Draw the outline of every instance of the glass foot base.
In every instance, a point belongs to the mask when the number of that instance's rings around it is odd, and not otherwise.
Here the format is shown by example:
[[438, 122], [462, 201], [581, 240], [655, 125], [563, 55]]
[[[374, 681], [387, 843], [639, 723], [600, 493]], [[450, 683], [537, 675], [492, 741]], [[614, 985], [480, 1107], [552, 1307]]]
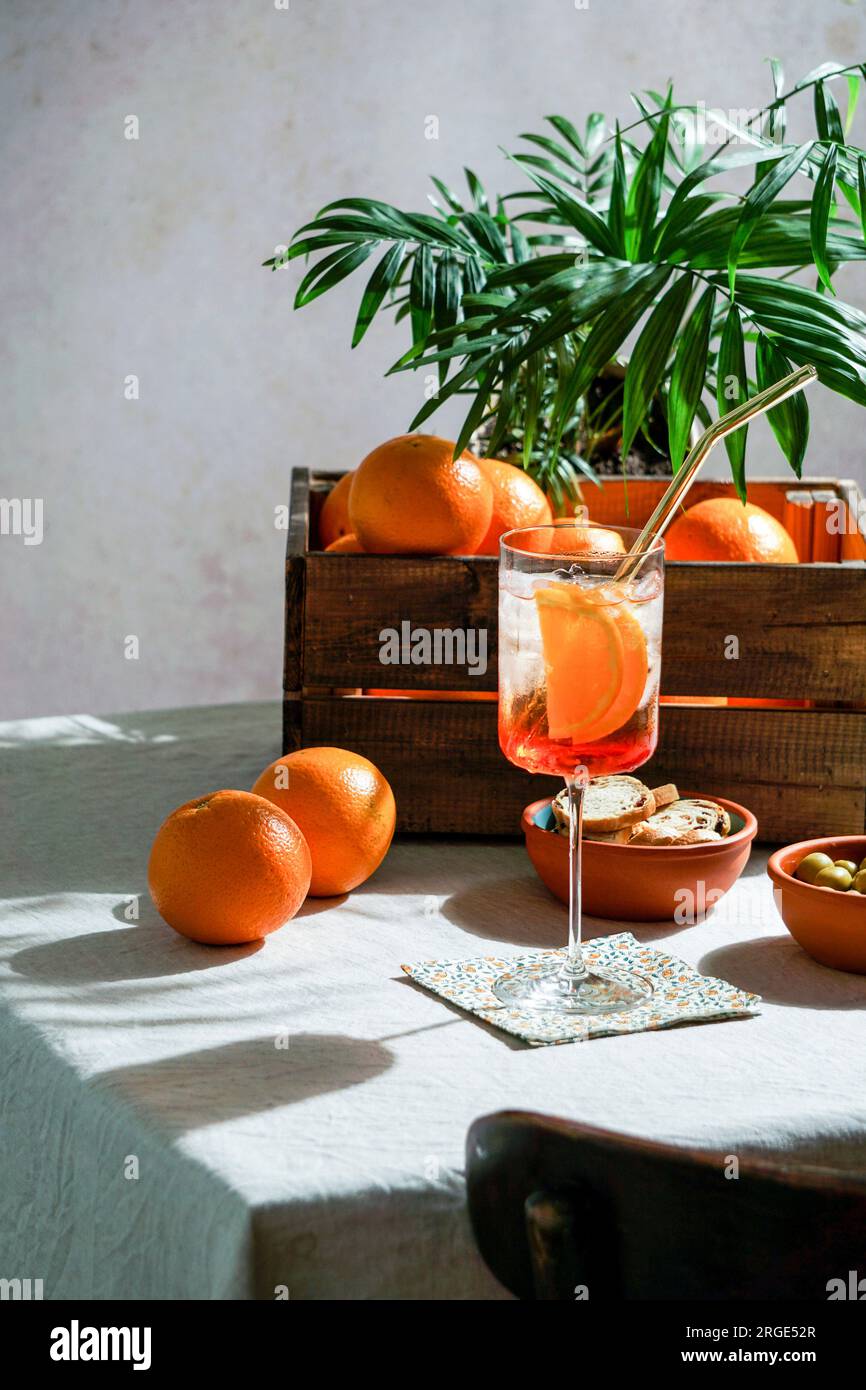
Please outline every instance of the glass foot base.
[[624, 972], [596, 971], [576, 978], [563, 971], [561, 963], [539, 968], [526, 967], [501, 976], [494, 983], [493, 992], [502, 1003], [515, 1007], [572, 1015], [594, 1015], [615, 1012], [626, 1012], [647, 1003], [652, 995], [652, 986], [642, 977]]

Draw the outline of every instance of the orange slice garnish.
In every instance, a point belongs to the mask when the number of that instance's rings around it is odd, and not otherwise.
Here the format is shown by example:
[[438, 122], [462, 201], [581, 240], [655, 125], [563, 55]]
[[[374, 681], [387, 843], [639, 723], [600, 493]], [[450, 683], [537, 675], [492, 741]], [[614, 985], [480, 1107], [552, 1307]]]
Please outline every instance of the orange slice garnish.
[[581, 742], [593, 742], [605, 737], [625, 725], [638, 708], [644, 693], [648, 671], [648, 658], [645, 635], [630, 606], [626, 603], [621, 603], [615, 608], [605, 610], [618, 627], [623, 645], [623, 675], [618, 694], [603, 720], [593, 727], [580, 729], [579, 734], [572, 732], [573, 739], [579, 736]]
[[611, 589], [587, 590], [575, 584], [554, 582], [535, 591], [545, 667], [548, 731], [551, 738], [583, 743], [599, 740], [624, 725], [638, 707], [646, 684], [647, 654], [644, 633], [629, 604]]

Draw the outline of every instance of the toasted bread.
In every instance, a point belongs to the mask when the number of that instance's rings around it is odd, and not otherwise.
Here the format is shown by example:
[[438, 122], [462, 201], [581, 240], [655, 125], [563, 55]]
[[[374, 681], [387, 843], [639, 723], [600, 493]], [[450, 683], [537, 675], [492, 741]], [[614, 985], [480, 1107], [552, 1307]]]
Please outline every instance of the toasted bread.
[[723, 838], [730, 832], [730, 819], [727, 812], [715, 802], [703, 799], [680, 799], [671, 803], [633, 828], [628, 842], [637, 845], [684, 845], [715, 841]]
[[679, 800], [679, 793], [677, 787], [673, 784], [666, 784], [652, 790], [653, 797], [656, 811], [673, 802]]
[[[584, 835], [584, 840], [600, 843], [609, 843], [624, 844], [629, 842], [634, 832], [635, 826], [628, 826], [618, 830], [609, 832], [594, 832]], [[568, 834], [567, 828], [560, 833]]]
[[[609, 843], [627, 843], [635, 827], [628, 826], [619, 830], [610, 832], [598, 832], [584, 833], [582, 838], [586, 841]], [[562, 819], [557, 819], [556, 832], [566, 838], [569, 833], [569, 826], [564, 814]]]
[[595, 778], [587, 788], [584, 799], [583, 818], [584, 834], [607, 833], [624, 829], [644, 820], [655, 811], [654, 795], [645, 784], [633, 777], [622, 775]]
[[556, 823], [556, 828], [559, 833], [568, 834], [569, 822], [568, 799], [567, 787], [552, 799], [551, 807]]
[[[583, 834], [585, 838], [594, 838], [627, 829], [645, 819], [655, 811], [654, 797], [647, 787], [636, 778], [622, 775], [594, 778], [587, 787], [584, 796], [583, 821]], [[552, 808], [559, 828], [568, 834], [568, 793], [566, 788], [552, 801]]]

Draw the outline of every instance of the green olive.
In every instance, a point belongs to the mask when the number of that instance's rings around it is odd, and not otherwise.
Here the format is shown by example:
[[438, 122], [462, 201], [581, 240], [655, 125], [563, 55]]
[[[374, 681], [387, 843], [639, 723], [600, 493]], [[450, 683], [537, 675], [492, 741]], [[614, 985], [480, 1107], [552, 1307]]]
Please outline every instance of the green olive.
[[852, 875], [845, 869], [832, 864], [828, 867], [821, 868], [814, 881], [814, 886], [824, 887], [845, 893], [852, 886]]
[[861, 871], [866, 869], [866, 857], [860, 863], [859, 868]]
[[833, 862], [829, 856], [821, 852], [813, 852], [806, 856], [797, 866], [795, 872], [795, 877], [807, 883], [813, 884], [820, 872], [826, 868], [833, 868]]
[[855, 862], [848, 860], [841, 859], [839, 860], [833, 861], [835, 866], [845, 869], [853, 878], [858, 873], [858, 866]]
[[854, 877], [852, 885], [852, 890], [862, 894], [866, 894], [866, 869], [861, 869]]

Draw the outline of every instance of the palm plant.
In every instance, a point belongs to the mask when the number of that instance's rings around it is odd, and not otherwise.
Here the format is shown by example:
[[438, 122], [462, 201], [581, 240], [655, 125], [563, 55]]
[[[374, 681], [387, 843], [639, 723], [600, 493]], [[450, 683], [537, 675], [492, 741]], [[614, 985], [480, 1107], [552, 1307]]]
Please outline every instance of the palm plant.
[[[298, 257], [317, 257], [296, 290], [296, 309], [327, 292], [384, 247], [361, 300], [351, 345], [357, 346], [380, 310], [408, 320], [412, 343], [390, 371], [436, 369], [439, 386], [408, 427], [415, 430], [452, 396], [468, 396], [468, 409], [456, 443], [458, 453], [481, 432], [488, 452], [514, 456], [560, 500], [614, 441], [623, 461], [634, 447], [668, 456], [675, 472], [684, 459], [694, 419], [709, 423], [711, 402], [720, 413], [789, 372], [794, 363], [813, 362], [827, 388], [866, 405], [866, 315], [837, 298], [833, 278], [841, 263], [866, 258], [866, 152], [847, 141], [866, 66], [825, 63], [786, 91], [780, 64], [773, 60], [773, 98], [753, 116], [737, 119], [694, 105], [674, 104], [672, 89], [634, 97], [637, 119], [623, 127], [594, 112], [581, 132], [563, 116], [548, 116], [549, 133], [520, 136], [532, 149], [508, 156], [531, 185], [492, 201], [471, 169], [464, 201], [436, 178], [432, 212], [410, 213], [371, 199], [351, 197], [330, 204], [295, 234], [287, 250], [264, 263], [276, 270]], [[787, 461], [799, 477], [808, 440], [809, 416], [802, 393], [773, 410], [768, 418]], [[816, 136], [798, 145], [785, 140], [788, 102], [811, 93]], [[745, 430], [726, 439], [733, 482], [745, 498]], [[754, 174], [746, 192], [707, 187], [719, 177], [745, 168]], [[706, 117], [727, 135], [720, 147], [707, 146]], [[598, 389], [634, 334], [636, 338], [622, 369]], [[835, 81], [847, 87], [844, 119], [831, 86]], [[814, 286], [790, 278], [813, 269]]]

